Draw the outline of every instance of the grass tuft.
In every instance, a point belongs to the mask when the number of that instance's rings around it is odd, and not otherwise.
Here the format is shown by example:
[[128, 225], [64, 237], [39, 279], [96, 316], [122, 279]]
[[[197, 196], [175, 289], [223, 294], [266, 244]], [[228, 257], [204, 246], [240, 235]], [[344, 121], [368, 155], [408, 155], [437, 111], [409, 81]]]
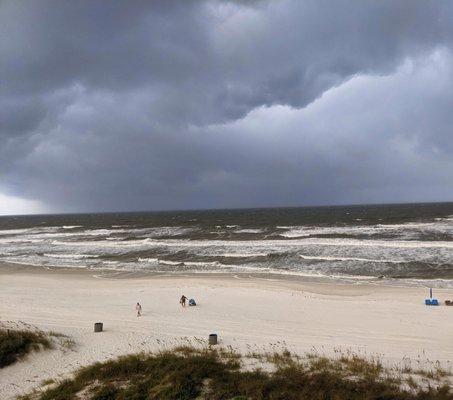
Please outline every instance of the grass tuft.
[[[384, 368], [378, 360], [368, 360], [349, 354], [333, 359], [312, 354], [305, 357], [298, 357], [287, 351], [264, 354], [249, 355], [245, 358], [229, 348], [194, 348], [187, 345], [173, 349], [149, 354], [142, 353], [125, 356], [102, 363], [97, 363], [79, 370], [73, 377], [22, 398], [29, 400], [74, 400], [82, 398], [88, 400], [168, 400], [172, 399], [189, 400], [262, 400], [267, 399], [278, 400], [305, 399], [322, 400], [327, 399], [344, 400], [453, 400], [453, 395], [448, 384], [420, 386], [417, 380], [411, 377], [397, 378]], [[243, 367], [252, 356], [259, 362], [259, 368], [249, 369]]]
[[52, 347], [52, 342], [45, 333], [38, 331], [18, 330], [0, 329], [0, 369], [14, 363], [32, 351], [38, 351], [42, 349], [47, 349]]

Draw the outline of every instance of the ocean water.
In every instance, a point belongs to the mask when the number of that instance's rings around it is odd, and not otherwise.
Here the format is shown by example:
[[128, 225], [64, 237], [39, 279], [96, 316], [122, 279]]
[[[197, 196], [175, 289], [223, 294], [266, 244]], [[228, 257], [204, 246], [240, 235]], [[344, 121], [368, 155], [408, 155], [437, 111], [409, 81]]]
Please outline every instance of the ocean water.
[[168, 273], [183, 272], [229, 272], [272, 273], [326, 277], [347, 281], [367, 280], [453, 287], [453, 203], [429, 204], [349, 206], [169, 212], [56, 215], [0, 217], [0, 263], [16, 263], [36, 266], [86, 268], [92, 270], [112, 270]]

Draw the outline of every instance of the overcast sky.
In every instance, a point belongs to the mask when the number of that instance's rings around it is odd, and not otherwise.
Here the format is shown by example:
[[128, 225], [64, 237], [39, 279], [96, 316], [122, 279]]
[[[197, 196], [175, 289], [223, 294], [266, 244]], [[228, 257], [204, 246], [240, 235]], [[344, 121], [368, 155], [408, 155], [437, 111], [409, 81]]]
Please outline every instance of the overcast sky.
[[1, 0], [0, 5], [0, 214], [19, 213], [283, 206], [453, 200], [453, 1], [318, 0], [228, 1], [213, 0], [111, 1], [51, 1]]

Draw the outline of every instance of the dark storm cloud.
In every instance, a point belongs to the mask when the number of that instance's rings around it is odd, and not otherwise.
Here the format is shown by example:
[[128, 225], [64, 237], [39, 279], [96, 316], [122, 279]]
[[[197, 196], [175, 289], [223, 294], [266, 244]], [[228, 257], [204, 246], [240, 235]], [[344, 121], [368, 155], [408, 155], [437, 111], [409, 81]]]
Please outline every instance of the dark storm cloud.
[[453, 188], [449, 183], [452, 173], [452, 78], [453, 5], [447, 1], [206, 1], [165, 1], [117, 2], [4, 1], [0, 5], [0, 192], [38, 200], [59, 211], [285, 205], [317, 203], [426, 200], [448, 200], [453, 196]]

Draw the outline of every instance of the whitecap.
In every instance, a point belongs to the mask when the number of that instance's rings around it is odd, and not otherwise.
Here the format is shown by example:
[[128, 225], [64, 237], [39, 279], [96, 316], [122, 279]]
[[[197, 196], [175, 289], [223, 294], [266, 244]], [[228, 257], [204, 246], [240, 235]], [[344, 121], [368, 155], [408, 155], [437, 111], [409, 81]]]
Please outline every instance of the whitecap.
[[328, 256], [317, 256], [299, 255], [301, 258], [309, 260], [331, 261], [359, 261], [363, 262], [382, 263], [400, 263], [405, 261], [388, 260], [382, 259], [376, 260], [378, 259], [370, 259], [355, 257], [350, 257]]
[[141, 262], [154, 263], [158, 263], [159, 261], [159, 259], [157, 258], [138, 258], [138, 261]]
[[224, 254], [219, 254], [220, 257], [233, 258], [250, 258], [261, 257], [265, 257], [269, 255], [269, 253], [222, 253]]
[[71, 259], [81, 259], [94, 258], [98, 258], [99, 256], [100, 255], [80, 254], [72, 254], [48, 253], [44, 253], [43, 256], [46, 257], [54, 258]]
[[242, 229], [234, 231], [234, 233], [240, 234], [242, 233], [251, 234], [255, 234], [263, 232], [263, 230], [261, 229]]
[[159, 264], [170, 265], [182, 265], [183, 263], [182, 261], [178, 261], [162, 260], [160, 259], [158, 260]]

